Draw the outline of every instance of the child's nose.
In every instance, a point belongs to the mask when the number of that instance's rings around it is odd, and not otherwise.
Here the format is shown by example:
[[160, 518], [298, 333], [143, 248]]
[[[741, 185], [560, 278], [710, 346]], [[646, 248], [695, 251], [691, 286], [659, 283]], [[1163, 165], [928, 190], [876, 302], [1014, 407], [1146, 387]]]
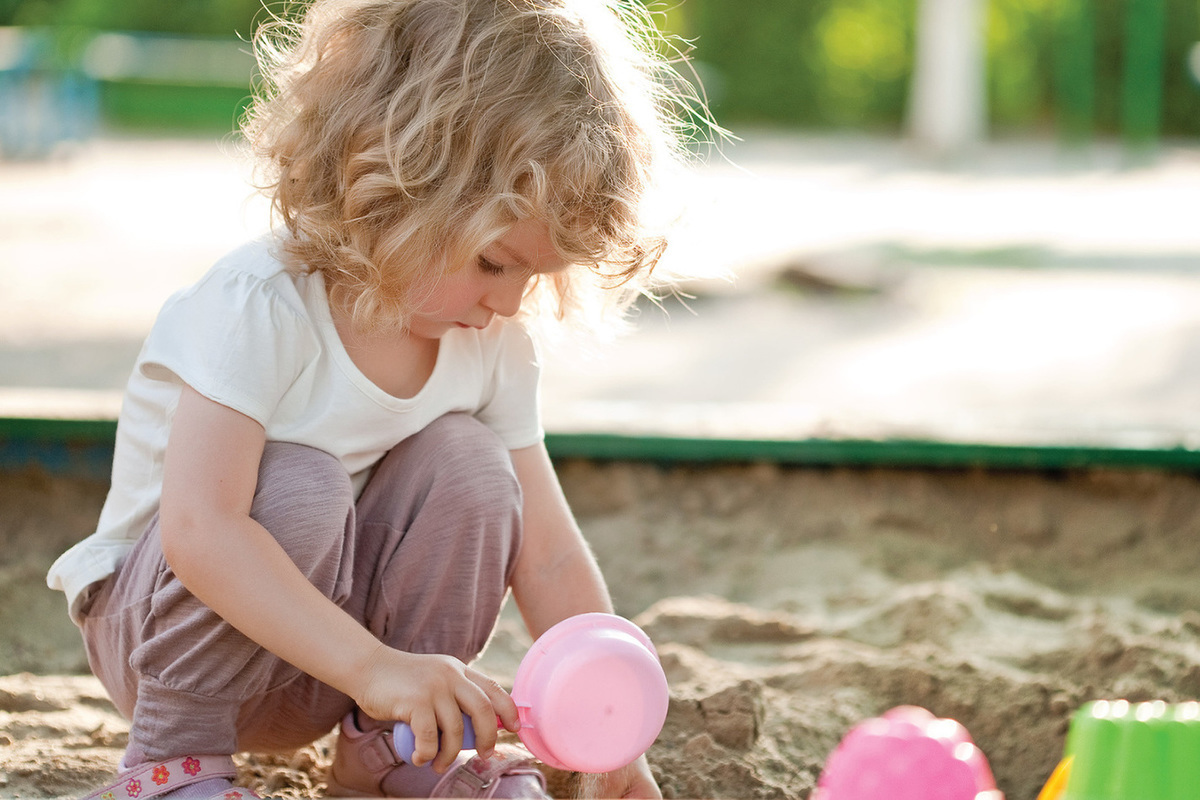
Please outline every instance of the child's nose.
[[525, 282], [515, 282], [505, 281], [502, 285], [494, 288], [485, 296], [484, 303], [489, 309], [499, 316], [510, 317], [518, 313], [525, 291]]

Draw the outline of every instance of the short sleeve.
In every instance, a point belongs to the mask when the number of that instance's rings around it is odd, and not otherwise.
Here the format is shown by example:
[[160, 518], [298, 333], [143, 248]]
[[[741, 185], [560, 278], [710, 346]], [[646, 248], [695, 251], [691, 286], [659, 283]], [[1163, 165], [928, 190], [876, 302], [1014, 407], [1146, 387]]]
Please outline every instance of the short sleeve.
[[490, 389], [476, 416], [499, 435], [509, 449], [518, 449], [539, 443], [544, 437], [540, 409], [539, 386], [541, 367], [536, 347], [528, 332], [517, 323], [507, 321], [504, 325], [499, 338]]
[[271, 281], [239, 270], [215, 268], [191, 288], [175, 295], [165, 304], [148, 337], [138, 364], [142, 375], [151, 380], [186, 384], [205, 397], [235, 410], [266, 426], [286, 389], [294, 382], [312, 356], [317, 340], [300, 301], [285, 297], [285, 291], [293, 286], [288, 279]]

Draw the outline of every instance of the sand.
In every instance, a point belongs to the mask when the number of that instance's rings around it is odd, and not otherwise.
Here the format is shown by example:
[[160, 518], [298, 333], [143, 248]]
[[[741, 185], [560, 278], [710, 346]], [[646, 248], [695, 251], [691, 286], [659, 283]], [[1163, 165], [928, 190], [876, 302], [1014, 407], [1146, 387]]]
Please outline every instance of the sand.
[[[1194, 477], [1148, 472], [1029, 473], [788, 468], [771, 465], [689, 467], [573, 462], [559, 465], [565, 489], [608, 576], [619, 611], [643, 625], [657, 644], [672, 687], [668, 722], [648, 757], [667, 797], [807, 798], [827, 756], [853, 724], [904, 703], [962, 721], [982, 749], [1009, 800], [1033, 800], [1061, 754], [1070, 715], [1086, 700], [1118, 697], [1175, 701], [1200, 696], [1200, 543], [1194, 535], [1200, 516], [1200, 482]], [[72, 797], [104, 781], [119, 759], [127, 729], [87, 670], [76, 633], [65, 617], [60, 596], [43, 588], [42, 575], [55, 554], [88, 531], [103, 498], [103, 484], [28, 473], [0, 475], [0, 547], [0, 797]], [[320, 796], [332, 741], [328, 738], [287, 757], [241, 759], [245, 783], [279, 796]], [[510, 609], [505, 615], [482, 662], [498, 679], [508, 682], [528, 641]], [[578, 782], [557, 774], [556, 792], [570, 795]]]

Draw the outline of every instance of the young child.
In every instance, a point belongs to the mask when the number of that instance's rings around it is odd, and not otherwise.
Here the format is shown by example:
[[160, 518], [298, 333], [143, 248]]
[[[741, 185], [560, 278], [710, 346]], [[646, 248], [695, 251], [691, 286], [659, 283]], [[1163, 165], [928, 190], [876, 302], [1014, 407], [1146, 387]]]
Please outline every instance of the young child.
[[[65, 592], [94, 670], [132, 726], [119, 777], [95, 798], [234, 797], [232, 753], [301, 747], [340, 725], [330, 795], [544, 797], [544, 781], [527, 761], [497, 748], [497, 716], [509, 732], [519, 728], [514, 702], [497, 683], [468, 666], [484, 647], [510, 589], [532, 637], [574, 613], [612, 610], [604, 582], [562, 495], [544, 446], [537, 400], [538, 360], [525, 320], [548, 316], [577, 321], [599, 302], [620, 306], [643, 284], [663, 245], [643, 232], [640, 206], [659, 168], [677, 156], [678, 119], [648, 27], [631, 9], [596, 0], [315, 0], [293, 38], [259, 37], [268, 91], [248, 117], [246, 137], [271, 168], [274, 206], [286, 230], [237, 250], [165, 305], [139, 356], [120, 416], [111, 489], [96, 532], [55, 562], [48, 583]], [[644, 758], [602, 778], [593, 789], [603, 796], [658, 797], [659, 790]], [[394, 719], [413, 724], [416, 766], [397, 764], [387, 740]], [[463, 712], [473, 721], [479, 754], [461, 753]]]

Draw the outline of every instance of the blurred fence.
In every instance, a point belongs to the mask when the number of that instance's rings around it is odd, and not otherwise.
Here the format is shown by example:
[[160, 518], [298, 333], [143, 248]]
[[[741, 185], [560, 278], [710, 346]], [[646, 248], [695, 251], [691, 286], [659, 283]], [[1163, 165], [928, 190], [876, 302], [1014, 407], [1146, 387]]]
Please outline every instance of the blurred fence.
[[50, 30], [31, 31], [13, 28], [0, 28], [0, 154], [10, 158], [41, 158], [63, 143], [83, 141], [92, 135], [98, 119], [98, 89], [95, 81], [85, 74], [73, 60], [63, 54], [58, 40]]
[[64, 145], [91, 137], [101, 122], [118, 127], [231, 131], [249, 98], [255, 63], [246, 43], [228, 38], [106, 32], [91, 34], [47, 28], [0, 28], [0, 154], [10, 158], [40, 158]]
[[[1171, 76], [1185, 83], [1187, 75], [1196, 81], [1191, 62], [1195, 45], [1168, 54], [1168, 9], [1171, 4], [1164, 0], [1126, 0], [1121, 29], [1122, 56], [1119, 72], [1110, 84], [1109, 108], [1126, 143], [1136, 148], [1156, 141], [1162, 126], [1169, 59]], [[1098, 62], [1098, 44], [1113, 21], [1103, 28], [1098, 21], [1099, 10], [1093, 0], [1062, 0], [1056, 66], [1060, 132], [1069, 141], [1086, 140], [1093, 135], [1100, 119], [1096, 76], [1112, 67]]]

